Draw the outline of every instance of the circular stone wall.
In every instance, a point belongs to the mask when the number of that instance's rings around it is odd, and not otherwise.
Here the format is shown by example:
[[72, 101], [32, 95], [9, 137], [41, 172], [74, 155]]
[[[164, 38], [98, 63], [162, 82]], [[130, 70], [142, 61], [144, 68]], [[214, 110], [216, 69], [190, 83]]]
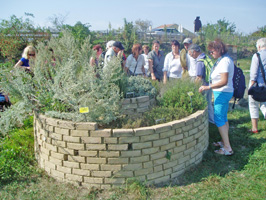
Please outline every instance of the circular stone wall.
[[183, 119], [149, 127], [130, 129], [98, 129], [97, 123], [83, 122], [76, 123], [47, 117], [43, 115], [35, 115], [34, 123], [35, 151], [39, 166], [45, 170], [49, 176], [53, 177], [61, 181], [65, 181], [89, 188], [94, 187], [104, 189], [116, 186], [120, 186], [125, 183], [127, 178], [135, 178], [144, 181], [148, 184], [155, 184], [164, 183], [179, 176], [191, 167], [201, 162], [205, 150], [207, 149], [209, 137], [208, 130], [208, 115], [206, 109], [197, 112]]

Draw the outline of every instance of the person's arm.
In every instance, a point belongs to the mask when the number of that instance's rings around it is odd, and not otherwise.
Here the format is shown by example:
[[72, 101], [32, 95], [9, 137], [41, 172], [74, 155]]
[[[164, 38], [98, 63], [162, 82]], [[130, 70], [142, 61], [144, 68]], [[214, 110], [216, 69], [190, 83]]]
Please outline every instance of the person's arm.
[[259, 60], [256, 54], [254, 54], [252, 58], [250, 69], [250, 87], [255, 84], [258, 76], [259, 70]]
[[201, 83], [202, 81], [202, 76], [197, 75], [196, 79], [195, 80], [196, 83]]
[[90, 65], [93, 66], [95, 65], [95, 60], [92, 56], [90, 60]]
[[152, 80], [156, 80], [156, 79], [153, 69], [153, 60], [149, 59], [149, 68], [151, 75]]
[[220, 88], [226, 85], [227, 85], [228, 81], [228, 78], [229, 74], [227, 71], [226, 73], [222, 73], [220, 74], [221, 76], [221, 80], [218, 82], [214, 84], [210, 84], [209, 86], [202, 86], [199, 88], [199, 92], [203, 92], [203, 91], [211, 89], [215, 89]]
[[20, 60], [15, 64], [14, 68], [17, 67], [24, 65], [22, 64], [24, 63]]
[[166, 84], [167, 82], [167, 71], [164, 71], [163, 78], [163, 83]]

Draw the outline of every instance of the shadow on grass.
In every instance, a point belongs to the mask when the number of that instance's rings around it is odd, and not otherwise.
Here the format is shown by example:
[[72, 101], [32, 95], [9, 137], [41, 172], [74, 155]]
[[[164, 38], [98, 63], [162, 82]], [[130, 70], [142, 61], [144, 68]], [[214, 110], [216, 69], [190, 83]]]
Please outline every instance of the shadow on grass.
[[[250, 157], [256, 149], [260, 148], [262, 144], [266, 142], [266, 135], [265, 131], [261, 133], [256, 137], [247, 131], [251, 126], [249, 113], [248, 110], [234, 110], [228, 114], [228, 117], [230, 125], [229, 136], [232, 147], [234, 151], [234, 155], [230, 156], [225, 156], [214, 153], [214, 150], [218, 149], [218, 147], [215, 147], [211, 144], [221, 140], [218, 129], [215, 125], [211, 124], [209, 126], [209, 146], [205, 154], [201, 163], [187, 171], [187, 172], [176, 180], [172, 181], [171, 185], [187, 185], [198, 182], [212, 175], [224, 176], [230, 172], [235, 171], [242, 170], [248, 162]], [[262, 116], [260, 122], [265, 127], [266, 123]]]

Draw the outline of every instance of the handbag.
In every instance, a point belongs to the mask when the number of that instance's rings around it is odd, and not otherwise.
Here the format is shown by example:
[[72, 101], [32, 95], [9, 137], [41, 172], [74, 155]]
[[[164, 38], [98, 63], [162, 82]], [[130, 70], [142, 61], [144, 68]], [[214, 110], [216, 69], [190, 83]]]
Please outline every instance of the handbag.
[[[253, 84], [251, 87], [250, 87], [248, 91], [248, 95], [251, 95], [254, 100], [260, 102], [266, 102], [266, 86], [262, 86], [258, 86], [258, 83]], [[259, 64], [263, 78], [265, 85], [266, 85], [265, 74], [262, 63], [260, 56], [260, 55], [258, 52], [257, 55], [259, 60]]]

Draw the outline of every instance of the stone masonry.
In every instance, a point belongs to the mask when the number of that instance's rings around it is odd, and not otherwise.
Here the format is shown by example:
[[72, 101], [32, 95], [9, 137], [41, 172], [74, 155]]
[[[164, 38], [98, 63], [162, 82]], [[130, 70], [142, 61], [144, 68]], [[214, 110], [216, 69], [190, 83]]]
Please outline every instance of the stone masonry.
[[208, 115], [206, 109], [197, 112], [183, 119], [149, 127], [130, 129], [98, 129], [97, 123], [85, 122], [74, 123], [74, 122], [50, 118], [43, 115], [35, 115], [34, 124], [35, 146], [35, 152], [39, 166], [45, 170], [49, 176], [53, 177], [60, 181], [64, 181], [89, 188], [94, 187], [104, 189], [123, 185], [128, 178], [135, 178], [145, 182], [150, 185], [164, 183], [178, 177], [191, 167], [201, 162], [205, 150], [207, 149], [209, 137], [208, 132]]
[[142, 97], [130, 98], [123, 99], [122, 104], [122, 109], [123, 113], [129, 116], [135, 117], [136, 116], [142, 115], [145, 112], [151, 109], [155, 104], [155, 99], [148, 96], [140, 96]]

